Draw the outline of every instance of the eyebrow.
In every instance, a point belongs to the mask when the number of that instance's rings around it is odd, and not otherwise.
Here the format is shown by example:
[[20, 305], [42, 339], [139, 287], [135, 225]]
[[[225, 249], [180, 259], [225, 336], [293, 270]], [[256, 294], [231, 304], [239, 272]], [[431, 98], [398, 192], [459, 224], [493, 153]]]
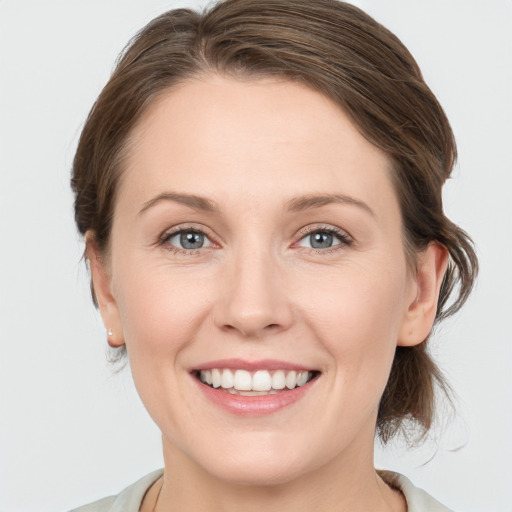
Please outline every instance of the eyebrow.
[[[312, 195], [303, 195], [292, 199], [287, 202], [287, 210], [293, 212], [299, 212], [310, 209], [317, 208], [331, 204], [347, 204], [356, 206], [369, 213], [372, 217], [376, 217], [375, 213], [365, 202], [347, 195], [339, 194], [328, 194]], [[145, 203], [138, 213], [138, 215], [142, 215], [146, 211], [157, 204], [164, 201], [169, 201], [179, 203], [194, 209], [211, 213], [220, 213], [220, 208], [216, 202], [200, 196], [190, 194], [171, 192], [164, 192], [151, 199]]]
[[339, 194], [329, 194], [323, 195], [304, 195], [291, 199], [288, 203], [288, 211], [298, 212], [314, 208], [319, 208], [331, 204], [347, 204], [356, 206], [369, 213], [372, 217], [376, 217], [375, 213], [365, 202], [347, 195]]
[[194, 209], [212, 213], [218, 213], [220, 209], [217, 204], [213, 201], [203, 197], [189, 194], [170, 192], [165, 192], [160, 194], [146, 202], [138, 213], [139, 216], [158, 203], [165, 201], [169, 201], [179, 203]]

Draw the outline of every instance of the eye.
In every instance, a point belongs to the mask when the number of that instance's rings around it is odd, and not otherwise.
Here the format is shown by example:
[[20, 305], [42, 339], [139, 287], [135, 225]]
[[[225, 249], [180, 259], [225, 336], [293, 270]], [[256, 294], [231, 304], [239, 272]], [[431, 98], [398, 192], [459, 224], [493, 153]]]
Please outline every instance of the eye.
[[195, 250], [211, 246], [212, 245], [210, 240], [206, 235], [206, 234], [198, 230], [187, 229], [185, 230], [180, 230], [166, 235], [162, 241], [162, 242], [170, 245], [176, 248], [184, 250]]
[[322, 229], [317, 229], [302, 237], [298, 243], [299, 246], [315, 249], [317, 250], [328, 249], [341, 245], [350, 245], [350, 240], [346, 234], [333, 228], [331, 229], [324, 228]]

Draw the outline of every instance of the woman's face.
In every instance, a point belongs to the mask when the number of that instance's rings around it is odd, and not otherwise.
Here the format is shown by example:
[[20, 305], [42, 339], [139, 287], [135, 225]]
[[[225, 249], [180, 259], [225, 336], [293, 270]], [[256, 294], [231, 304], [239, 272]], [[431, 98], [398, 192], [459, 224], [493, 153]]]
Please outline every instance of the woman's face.
[[346, 115], [322, 95], [295, 83], [271, 80], [244, 81], [212, 76], [185, 83], [156, 100], [133, 131], [115, 206], [109, 263], [103, 288], [97, 275], [95, 283], [106, 325], [113, 329], [112, 344], [126, 343], [135, 384], [148, 411], [162, 431], [166, 458], [178, 458], [189, 467], [232, 482], [284, 482], [331, 465], [371, 458], [378, 405], [387, 380], [397, 343], [407, 326], [408, 313], [417, 293], [416, 279], [406, 269], [399, 207], [389, 174], [390, 161], [360, 134]]

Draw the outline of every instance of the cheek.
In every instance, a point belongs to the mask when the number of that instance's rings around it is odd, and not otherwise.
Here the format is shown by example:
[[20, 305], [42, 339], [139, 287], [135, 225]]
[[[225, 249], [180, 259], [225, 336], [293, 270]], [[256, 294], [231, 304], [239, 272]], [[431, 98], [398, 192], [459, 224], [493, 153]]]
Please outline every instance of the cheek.
[[405, 271], [399, 269], [386, 271], [378, 268], [372, 271], [368, 265], [364, 268], [355, 268], [355, 265], [348, 265], [341, 269], [335, 269], [320, 279], [316, 276], [310, 283], [306, 282], [301, 292], [300, 303], [304, 305], [303, 312], [305, 318], [310, 318], [312, 323], [324, 331], [327, 339], [333, 340], [339, 338], [340, 343], [348, 343], [352, 340], [359, 340], [358, 346], [362, 347], [385, 342], [397, 332], [404, 313], [405, 292], [406, 288]]
[[375, 388], [375, 393], [382, 392], [386, 382], [395, 351], [398, 334], [405, 310], [405, 301], [406, 279], [405, 266], [377, 266], [372, 272], [370, 264], [363, 269], [348, 266], [338, 273], [332, 272], [328, 279], [317, 281], [315, 286], [308, 286], [301, 301], [303, 305], [302, 316], [325, 349], [330, 353], [340, 385], [358, 388], [363, 393], [365, 389]]
[[[205, 287], [196, 285], [203, 280], [194, 279], [185, 273], [170, 272], [165, 265], [154, 266], [130, 265], [125, 261], [118, 268], [119, 280], [115, 292], [121, 318], [130, 367], [137, 390], [146, 408], [155, 422], [165, 430], [176, 430], [180, 423], [186, 423], [189, 412], [187, 406], [181, 402], [185, 370], [182, 356], [191, 342], [195, 339], [206, 314]], [[177, 404], [181, 404], [179, 415], [176, 410]], [[142, 267], [143, 271], [133, 270]]]
[[152, 356], [156, 358], [164, 353], [168, 355], [179, 351], [182, 346], [189, 341], [198, 325], [206, 313], [205, 288], [197, 285], [200, 279], [192, 279], [184, 273], [173, 273], [164, 267], [148, 268], [146, 265], [143, 272], [130, 271], [122, 272], [123, 280], [116, 293], [117, 301], [121, 316], [126, 344], [129, 353], [135, 354], [141, 352], [146, 359]]

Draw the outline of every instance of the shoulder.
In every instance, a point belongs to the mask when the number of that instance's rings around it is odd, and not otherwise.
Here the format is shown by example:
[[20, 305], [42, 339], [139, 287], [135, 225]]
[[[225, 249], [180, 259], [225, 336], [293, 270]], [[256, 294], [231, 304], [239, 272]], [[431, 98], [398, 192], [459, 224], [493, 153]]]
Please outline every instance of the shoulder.
[[379, 474], [385, 482], [392, 487], [400, 490], [403, 494], [406, 500], [408, 508], [408, 512], [454, 512], [451, 510], [444, 506], [423, 490], [414, 486], [411, 481], [404, 476], [400, 474], [389, 471], [378, 471]]
[[163, 470], [157, 470], [145, 476], [125, 489], [117, 495], [107, 497], [72, 510], [71, 512], [138, 512], [144, 496], [153, 483], [163, 474]]
[[89, 504], [74, 509], [69, 512], [102, 512], [110, 510], [117, 496], [111, 496], [99, 500]]

